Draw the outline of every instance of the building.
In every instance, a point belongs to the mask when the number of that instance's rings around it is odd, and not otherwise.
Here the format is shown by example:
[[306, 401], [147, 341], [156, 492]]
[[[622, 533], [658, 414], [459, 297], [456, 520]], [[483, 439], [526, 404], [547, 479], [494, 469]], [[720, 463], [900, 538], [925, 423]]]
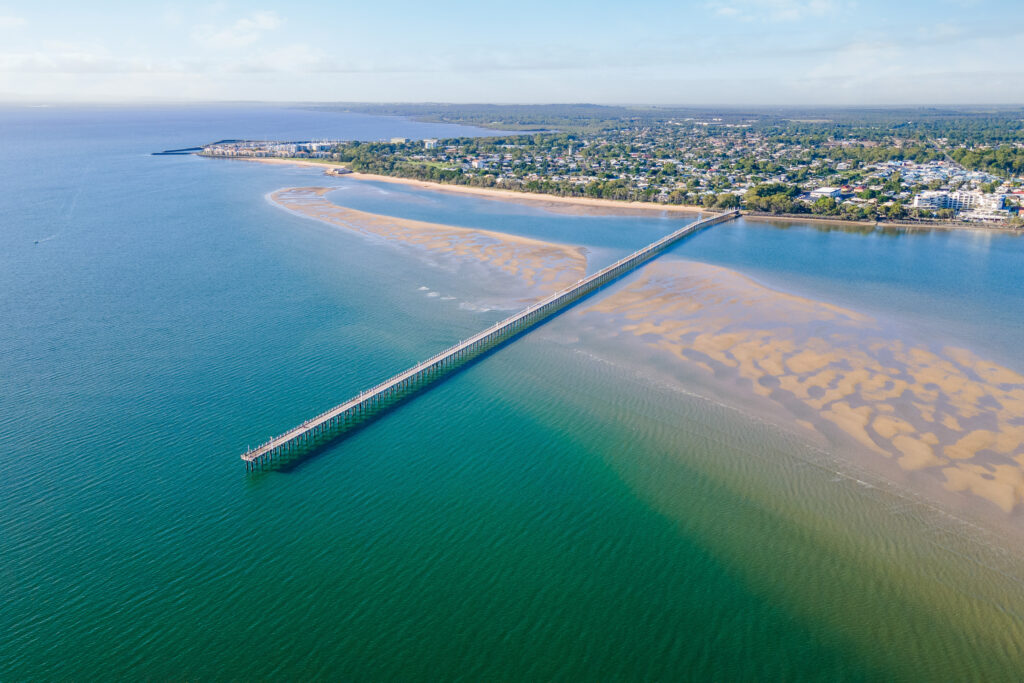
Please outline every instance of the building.
[[937, 191], [927, 191], [915, 196], [913, 204], [914, 208], [937, 209], [952, 209], [958, 211], [964, 210], [988, 212], [1002, 210], [1005, 206], [1005, 194], [988, 194], [976, 191], [959, 191], [955, 192]]
[[393, 137], [389, 140], [391, 144], [404, 144], [408, 142], [407, 138], [401, 137]]
[[963, 220], [976, 222], [999, 223], [1006, 221], [1010, 216], [1009, 212], [1005, 211], [968, 210], [960, 212], [957, 216], [958, 220]]
[[435, 149], [438, 145], [438, 139], [424, 139], [423, 141], [425, 149]]
[[933, 210], [952, 208], [952, 199], [950, 193], [942, 191], [926, 191], [915, 196], [913, 204], [913, 208], [921, 208]]
[[810, 196], [812, 199], [816, 199], [828, 197], [835, 199], [839, 199], [841, 195], [841, 191], [840, 188], [832, 187], [821, 187], [811, 191]]

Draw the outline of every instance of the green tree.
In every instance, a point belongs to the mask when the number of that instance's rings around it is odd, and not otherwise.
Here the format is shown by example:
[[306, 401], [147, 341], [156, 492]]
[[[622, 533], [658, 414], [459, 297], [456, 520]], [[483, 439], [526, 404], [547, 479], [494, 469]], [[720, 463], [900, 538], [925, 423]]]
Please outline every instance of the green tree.
[[773, 213], [779, 214], [786, 213], [794, 213], [794, 203], [791, 198], [783, 194], [777, 194], [769, 197], [769, 210]]
[[720, 208], [730, 209], [739, 207], [739, 199], [736, 195], [729, 193], [723, 193], [718, 195], [715, 205]]
[[867, 217], [867, 213], [861, 206], [847, 202], [841, 205], [841, 212], [843, 217], [849, 220], [863, 220]]
[[887, 216], [891, 219], [900, 219], [905, 217], [906, 211], [901, 202], [895, 202], [886, 209]]
[[834, 215], [838, 213], [838, 206], [834, 198], [830, 197], [819, 197], [811, 206], [812, 213], [823, 215]]

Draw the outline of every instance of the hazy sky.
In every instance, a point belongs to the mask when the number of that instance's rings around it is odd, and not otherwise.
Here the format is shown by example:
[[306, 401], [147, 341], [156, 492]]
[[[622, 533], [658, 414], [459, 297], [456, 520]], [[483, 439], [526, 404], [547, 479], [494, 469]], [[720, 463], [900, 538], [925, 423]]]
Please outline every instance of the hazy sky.
[[633, 1], [519, 0], [515, 2], [348, 0], [329, 2], [254, 0], [246, 2], [0, 2], [0, 99], [25, 101], [198, 100], [539, 102], [694, 104], [770, 103], [783, 104], [1021, 103], [1024, 99], [1024, 14], [1021, 0], [775, 0]]

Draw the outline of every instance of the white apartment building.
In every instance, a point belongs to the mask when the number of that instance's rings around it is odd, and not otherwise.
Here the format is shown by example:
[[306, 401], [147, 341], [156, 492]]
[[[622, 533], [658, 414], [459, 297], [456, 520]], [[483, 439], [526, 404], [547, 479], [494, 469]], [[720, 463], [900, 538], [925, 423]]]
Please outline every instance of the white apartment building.
[[988, 194], [977, 191], [959, 191], [955, 192], [937, 191], [926, 191], [916, 196], [913, 204], [914, 208], [939, 209], [996, 211], [1004, 209], [1005, 204], [1005, 194]]

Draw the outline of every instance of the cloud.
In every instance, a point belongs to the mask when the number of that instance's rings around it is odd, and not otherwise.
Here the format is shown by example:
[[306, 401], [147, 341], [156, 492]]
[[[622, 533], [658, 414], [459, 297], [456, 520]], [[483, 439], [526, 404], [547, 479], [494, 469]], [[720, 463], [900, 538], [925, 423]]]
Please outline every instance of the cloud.
[[24, 18], [10, 15], [0, 15], [0, 29], [20, 27], [28, 24]]
[[863, 87], [871, 83], [888, 79], [895, 80], [900, 77], [911, 80], [910, 67], [901, 44], [882, 41], [851, 42], [832, 52], [827, 58], [813, 66], [806, 75], [812, 79], [826, 79], [841, 83], [847, 88]]
[[792, 22], [824, 17], [840, 12], [852, 3], [841, 0], [734, 0], [728, 3], [715, 0], [706, 6], [717, 16], [746, 21]]
[[293, 73], [344, 73], [368, 71], [372, 70], [338, 62], [325, 53], [304, 44], [292, 44], [259, 52], [244, 60], [225, 64], [225, 70], [230, 72], [247, 73], [272, 73], [276, 72]]
[[276, 29], [281, 25], [281, 21], [276, 13], [272, 11], [257, 11], [238, 20], [229, 26], [219, 28], [209, 24], [203, 24], [195, 27], [191, 36], [198, 42], [213, 48], [240, 48], [256, 43], [268, 32]]
[[153, 70], [144, 63], [133, 60], [119, 60], [103, 54], [84, 52], [68, 52], [54, 53], [38, 51], [34, 52], [6, 53], [0, 54], [0, 72], [9, 73], [62, 73], [66, 74], [148, 72]]
[[143, 56], [121, 57], [115, 56], [103, 46], [85, 43], [71, 43], [56, 41], [45, 41], [35, 50], [0, 52], [0, 73], [51, 74], [92, 74], [159, 73], [195, 71], [203, 71], [201, 63], [172, 60], [157, 61]]

